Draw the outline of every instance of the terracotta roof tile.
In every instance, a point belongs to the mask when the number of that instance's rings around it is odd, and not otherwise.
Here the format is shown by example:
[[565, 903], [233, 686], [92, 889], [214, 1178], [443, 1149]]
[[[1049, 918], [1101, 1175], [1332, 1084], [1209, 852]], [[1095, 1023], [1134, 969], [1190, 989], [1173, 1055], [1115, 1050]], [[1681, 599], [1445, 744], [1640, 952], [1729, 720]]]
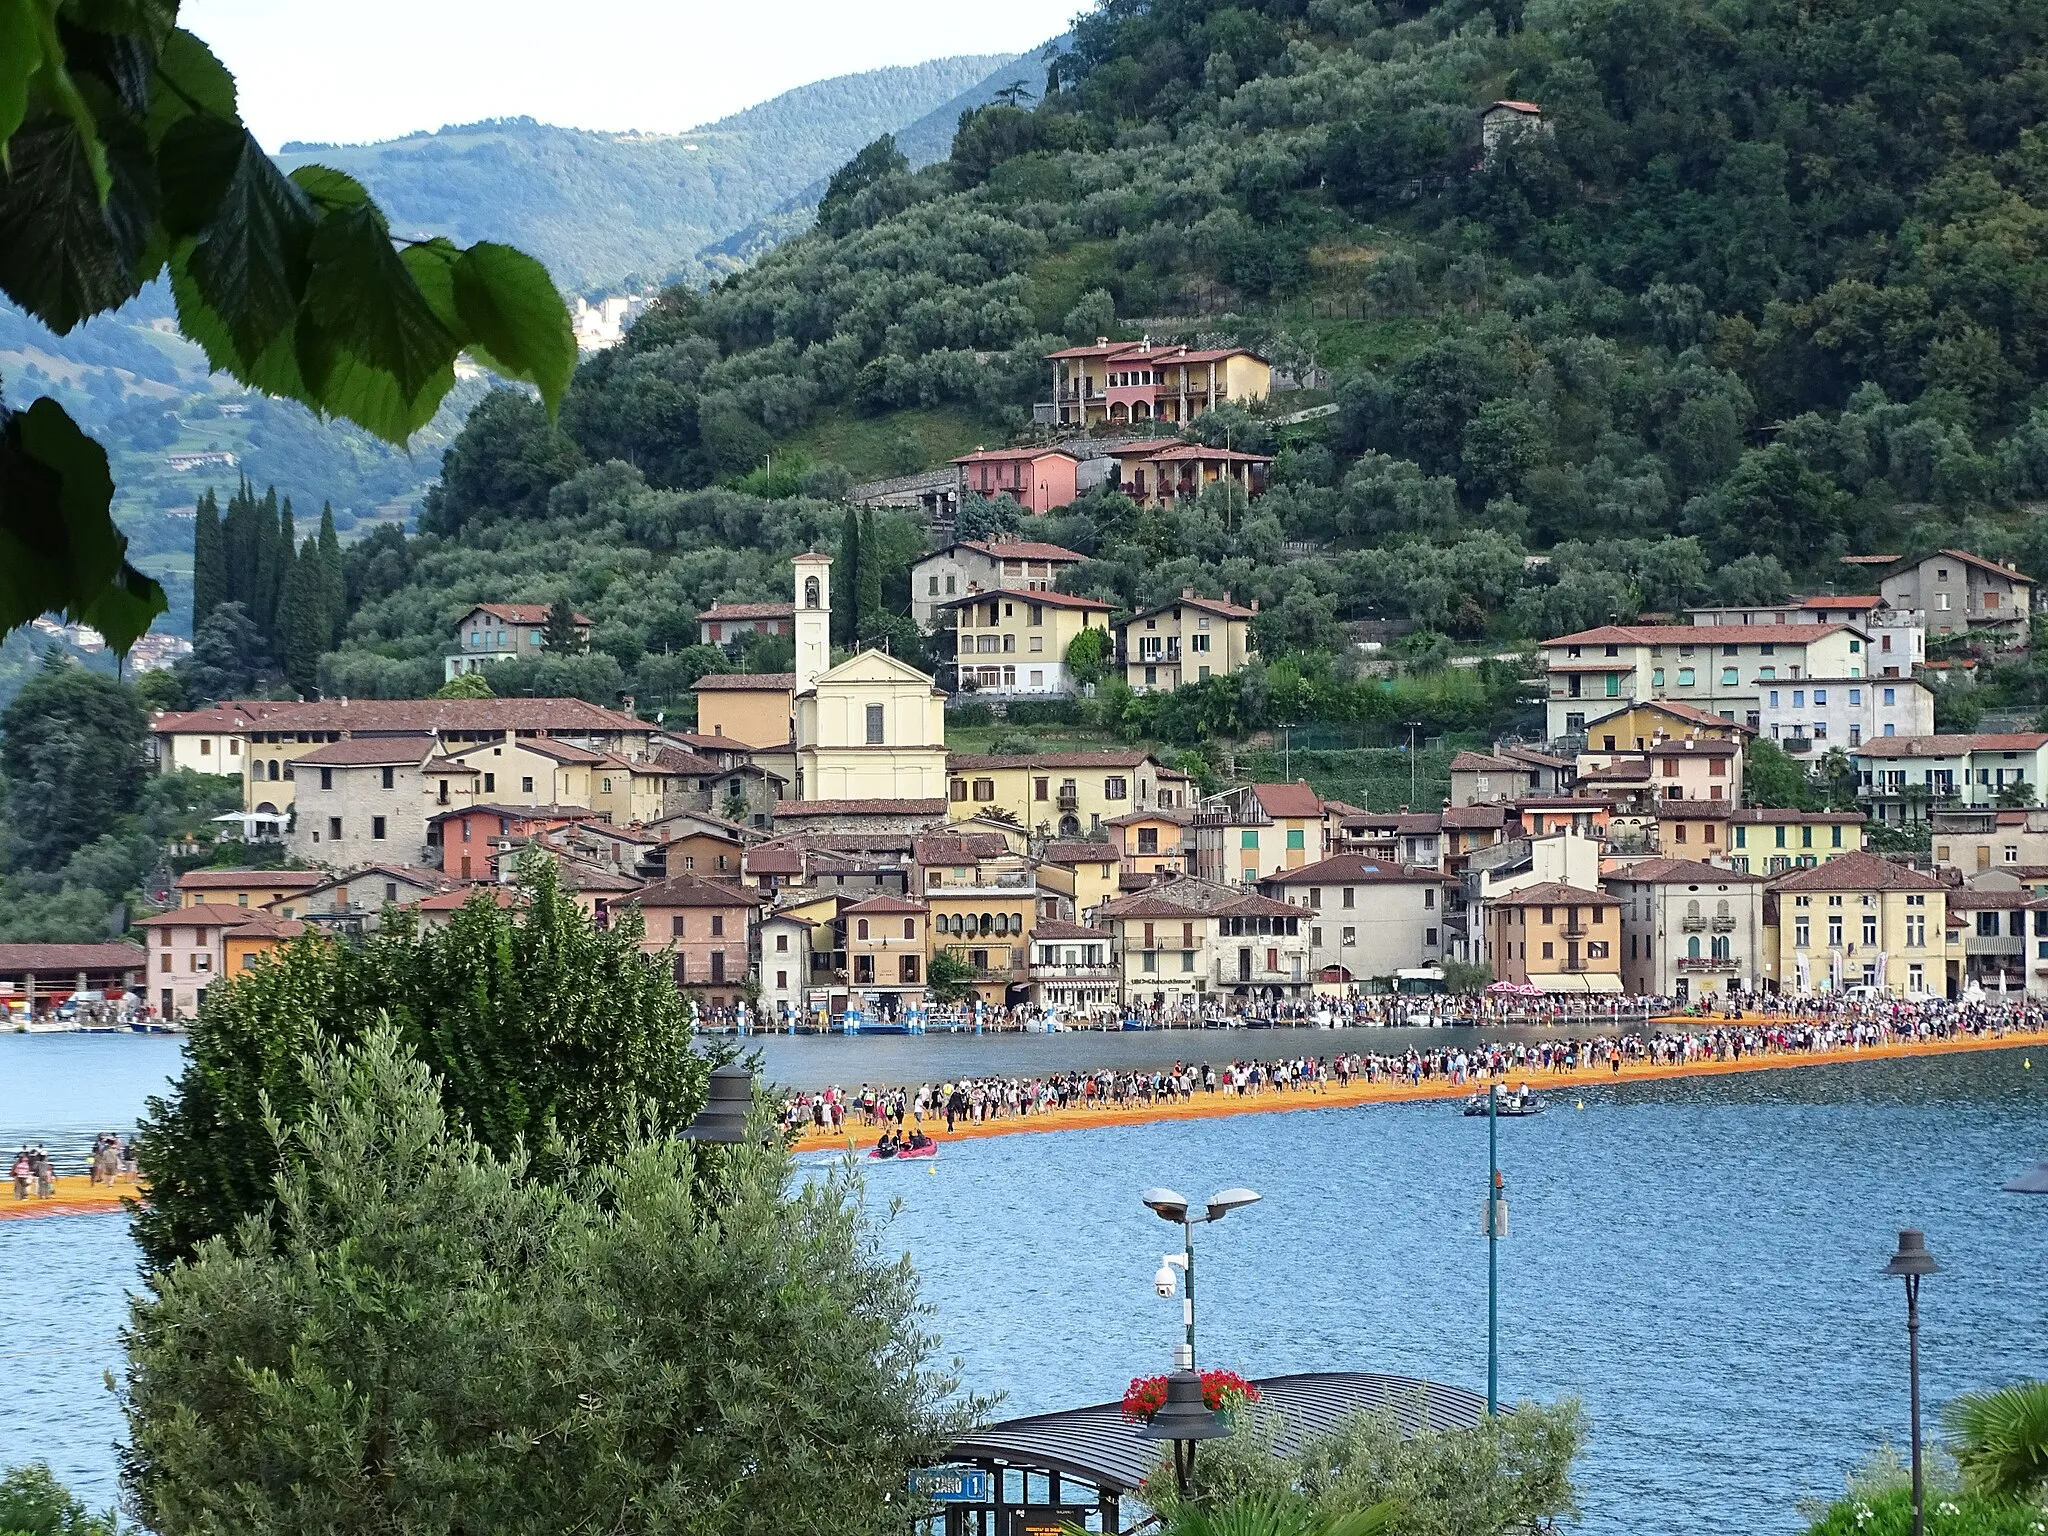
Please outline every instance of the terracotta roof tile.
[[707, 673], [699, 678], [695, 686], [697, 691], [794, 691], [796, 679], [794, 673], [766, 674], [722, 673]]

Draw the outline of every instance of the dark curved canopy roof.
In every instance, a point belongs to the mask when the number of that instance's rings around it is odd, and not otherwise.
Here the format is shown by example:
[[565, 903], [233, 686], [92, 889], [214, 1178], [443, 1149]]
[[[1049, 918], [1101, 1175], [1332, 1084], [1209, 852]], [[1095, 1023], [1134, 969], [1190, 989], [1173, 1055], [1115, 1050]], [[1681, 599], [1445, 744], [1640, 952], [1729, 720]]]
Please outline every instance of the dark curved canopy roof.
[[[1119, 1401], [1004, 1421], [981, 1428], [956, 1441], [945, 1458], [950, 1462], [998, 1461], [1079, 1478], [1108, 1493], [1135, 1490], [1156, 1463], [1165, 1445], [1138, 1438], [1139, 1424], [1123, 1418]], [[1274, 1447], [1283, 1454], [1363, 1413], [1391, 1412], [1407, 1432], [1475, 1427], [1485, 1415], [1485, 1398], [1464, 1389], [1406, 1377], [1350, 1372], [1328, 1372], [1288, 1375], [1256, 1380], [1262, 1407], [1277, 1412], [1286, 1424]]]

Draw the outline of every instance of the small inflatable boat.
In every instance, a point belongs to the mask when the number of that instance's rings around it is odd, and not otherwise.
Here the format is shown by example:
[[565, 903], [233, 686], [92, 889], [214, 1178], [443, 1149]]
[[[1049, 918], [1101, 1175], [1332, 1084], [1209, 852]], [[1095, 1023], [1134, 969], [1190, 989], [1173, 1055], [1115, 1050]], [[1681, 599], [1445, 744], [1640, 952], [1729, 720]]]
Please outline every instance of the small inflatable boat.
[[[1541, 1113], [1546, 1106], [1540, 1095], [1528, 1090], [1504, 1092], [1498, 1096], [1495, 1112], [1499, 1117], [1522, 1117]], [[1485, 1117], [1488, 1113], [1488, 1096], [1482, 1093], [1466, 1100], [1463, 1112], [1468, 1117]]]
[[938, 1153], [938, 1143], [933, 1139], [920, 1146], [905, 1145], [887, 1151], [879, 1146], [868, 1151], [868, 1161], [890, 1161], [915, 1160], [935, 1158]]

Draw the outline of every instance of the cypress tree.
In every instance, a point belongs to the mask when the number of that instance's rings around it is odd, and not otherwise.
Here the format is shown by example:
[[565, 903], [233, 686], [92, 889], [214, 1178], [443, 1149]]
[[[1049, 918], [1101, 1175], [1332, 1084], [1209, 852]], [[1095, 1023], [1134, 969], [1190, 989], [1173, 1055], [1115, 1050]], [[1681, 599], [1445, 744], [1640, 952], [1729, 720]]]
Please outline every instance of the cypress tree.
[[849, 509], [843, 517], [837, 577], [843, 599], [833, 612], [834, 630], [833, 641], [844, 648], [850, 648], [859, 633], [858, 595], [862, 548], [861, 528], [857, 511]]
[[550, 654], [565, 655], [578, 654], [582, 649], [582, 637], [577, 627], [575, 611], [566, 597], [558, 597], [550, 607], [546, 618], [543, 642], [543, 649]]
[[871, 626], [879, 621], [883, 613], [882, 590], [882, 571], [872, 509], [864, 509], [861, 514], [860, 541], [860, 559], [857, 577], [858, 612], [856, 620], [856, 636], [866, 634]]
[[243, 477], [230, 500], [222, 527], [224, 583], [223, 601], [237, 602], [253, 612], [252, 596], [254, 591], [255, 549], [254, 519], [256, 511], [249, 482]]
[[280, 597], [289, 567], [290, 552], [288, 547], [281, 547], [279, 508], [275, 488], [270, 486], [262, 500], [254, 504], [252, 538], [252, 582], [248, 600], [252, 618], [264, 635], [274, 654], [281, 652], [283, 637], [277, 621]]
[[347, 619], [345, 567], [330, 503], [323, 502], [318, 539], [318, 547], [325, 592], [326, 609], [330, 627], [328, 641], [329, 646], [338, 644]]
[[210, 487], [199, 500], [196, 506], [193, 560], [193, 596], [192, 627], [195, 634], [215, 608], [226, 599], [226, 575], [224, 538], [216, 494]]
[[278, 610], [280, 647], [287, 683], [304, 698], [314, 695], [317, 685], [317, 666], [320, 655], [328, 648], [327, 641], [331, 628], [327, 612], [324, 574], [316, 542], [310, 537], [291, 564]]

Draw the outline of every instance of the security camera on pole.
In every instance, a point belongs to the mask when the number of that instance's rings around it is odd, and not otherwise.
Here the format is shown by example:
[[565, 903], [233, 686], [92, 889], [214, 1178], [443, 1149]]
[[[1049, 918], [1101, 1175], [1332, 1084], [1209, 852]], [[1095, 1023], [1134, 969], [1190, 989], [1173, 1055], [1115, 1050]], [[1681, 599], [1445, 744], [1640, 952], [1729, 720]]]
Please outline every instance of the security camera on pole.
[[1170, 1299], [1177, 1288], [1183, 1290], [1184, 1342], [1176, 1348], [1175, 1371], [1167, 1380], [1167, 1402], [1139, 1432], [1139, 1438], [1173, 1442], [1177, 1485], [1184, 1494], [1192, 1485], [1195, 1441], [1225, 1437], [1231, 1432], [1219, 1415], [1206, 1407], [1201, 1379], [1195, 1368], [1195, 1271], [1192, 1235], [1194, 1224], [1219, 1221], [1231, 1211], [1257, 1202], [1261, 1197], [1247, 1188], [1231, 1188], [1211, 1196], [1199, 1217], [1192, 1214], [1187, 1199], [1171, 1189], [1155, 1188], [1144, 1193], [1141, 1201], [1160, 1218], [1183, 1227], [1183, 1252], [1164, 1255], [1154, 1280], [1156, 1294]]

